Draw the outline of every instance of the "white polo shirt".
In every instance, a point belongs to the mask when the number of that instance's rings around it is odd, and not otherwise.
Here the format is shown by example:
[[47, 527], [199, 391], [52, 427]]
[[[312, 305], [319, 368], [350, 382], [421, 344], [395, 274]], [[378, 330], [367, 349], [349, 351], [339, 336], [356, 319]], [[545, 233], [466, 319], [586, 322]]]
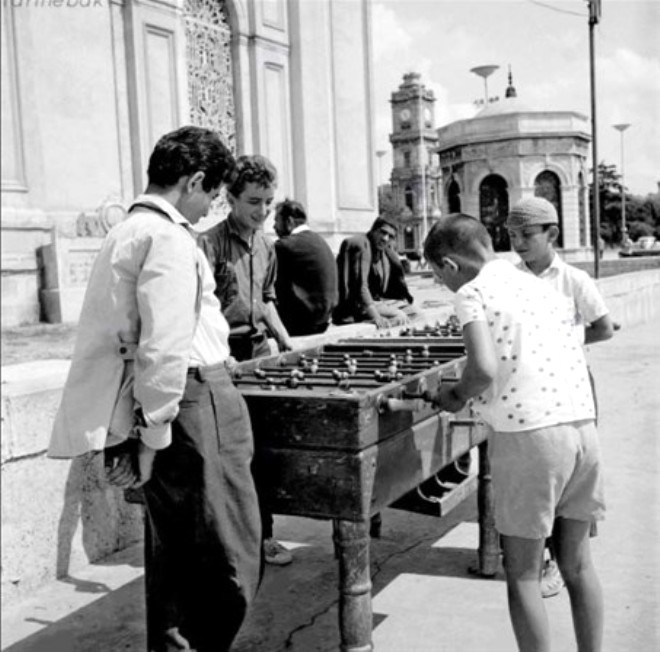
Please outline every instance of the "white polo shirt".
[[455, 298], [456, 313], [463, 326], [474, 321], [486, 322], [491, 334], [498, 363], [497, 374], [490, 387], [474, 400], [474, 410], [496, 431], [525, 431], [558, 424], [594, 418], [594, 404], [582, 347], [575, 339], [561, 297], [545, 282], [532, 275], [522, 273], [507, 261], [499, 259], [486, 264], [476, 278], [459, 289]]
[[[563, 296], [572, 321], [574, 332], [580, 343], [584, 343], [584, 327], [606, 315], [609, 311], [595, 282], [586, 272], [564, 262], [555, 252], [552, 263], [537, 277], [547, 282], [558, 292]], [[524, 261], [519, 261], [517, 268], [531, 275], [535, 275], [528, 267]]]

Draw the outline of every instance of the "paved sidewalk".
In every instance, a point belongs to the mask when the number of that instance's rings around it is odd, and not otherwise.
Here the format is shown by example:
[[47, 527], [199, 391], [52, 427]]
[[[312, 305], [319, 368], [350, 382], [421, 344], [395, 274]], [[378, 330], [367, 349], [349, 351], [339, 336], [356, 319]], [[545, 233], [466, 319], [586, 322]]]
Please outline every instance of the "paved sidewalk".
[[[658, 321], [619, 332], [611, 342], [590, 347], [589, 357], [598, 388], [601, 439], [607, 474], [608, 515], [592, 545], [605, 596], [606, 628], [604, 652], [655, 652], [660, 646], [660, 349]], [[372, 541], [372, 571], [375, 650], [382, 652], [507, 652], [516, 650], [506, 607], [505, 587], [501, 572], [492, 580], [477, 579], [467, 573], [477, 543], [476, 506], [473, 498], [443, 520], [385, 509], [382, 539]], [[2, 649], [14, 652], [140, 652], [145, 651], [141, 548], [136, 546], [89, 568], [85, 572], [47, 587], [29, 602], [2, 615]], [[339, 648], [337, 621], [337, 568], [333, 557], [330, 523], [291, 517], [276, 517], [275, 534], [294, 550], [295, 563], [283, 568], [268, 568], [257, 602], [235, 645], [234, 652], [328, 652]], [[575, 650], [566, 590], [546, 601], [556, 652]]]

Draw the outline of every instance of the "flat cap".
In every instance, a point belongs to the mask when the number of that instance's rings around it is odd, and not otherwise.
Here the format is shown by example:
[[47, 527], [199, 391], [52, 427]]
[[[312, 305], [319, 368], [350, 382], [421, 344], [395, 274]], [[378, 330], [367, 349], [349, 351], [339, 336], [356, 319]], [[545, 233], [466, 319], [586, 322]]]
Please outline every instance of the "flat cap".
[[544, 198], [534, 196], [526, 198], [516, 203], [510, 210], [506, 223], [507, 228], [517, 228], [535, 225], [558, 224], [558, 216], [554, 205]]

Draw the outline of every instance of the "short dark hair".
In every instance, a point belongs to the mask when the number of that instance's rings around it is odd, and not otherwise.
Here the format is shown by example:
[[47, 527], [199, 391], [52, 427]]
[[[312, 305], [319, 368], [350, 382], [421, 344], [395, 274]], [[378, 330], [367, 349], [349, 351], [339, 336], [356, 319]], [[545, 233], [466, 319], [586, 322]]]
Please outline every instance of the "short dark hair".
[[277, 204], [275, 211], [276, 215], [280, 215], [283, 218], [290, 218], [298, 225], [302, 224], [307, 222], [307, 216], [304, 208], [302, 204], [294, 200], [286, 198]]
[[242, 155], [237, 159], [236, 164], [229, 181], [227, 190], [232, 196], [239, 197], [248, 183], [255, 183], [265, 188], [277, 184], [277, 170], [270, 160], [263, 156], [259, 155]]
[[370, 228], [370, 232], [375, 232], [383, 226], [387, 226], [393, 229], [398, 234], [398, 226], [397, 222], [393, 219], [386, 216], [378, 216]]
[[226, 181], [235, 164], [234, 157], [215, 132], [209, 129], [193, 126], [185, 126], [163, 136], [158, 141], [150, 157], [147, 171], [149, 183], [165, 188], [176, 185], [181, 177], [191, 175], [199, 171], [205, 174], [201, 187], [207, 192], [218, 187]]
[[443, 257], [449, 254], [453, 253], [473, 258], [479, 253], [480, 248], [492, 251], [492, 240], [485, 226], [475, 217], [461, 213], [454, 213], [442, 218], [433, 225], [424, 243], [424, 256], [433, 263], [440, 264]]

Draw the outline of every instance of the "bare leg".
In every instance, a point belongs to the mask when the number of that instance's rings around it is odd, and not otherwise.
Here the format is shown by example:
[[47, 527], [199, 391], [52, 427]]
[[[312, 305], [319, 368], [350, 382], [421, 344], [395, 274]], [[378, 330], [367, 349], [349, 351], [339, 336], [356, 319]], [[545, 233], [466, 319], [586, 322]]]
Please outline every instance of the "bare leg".
[[589, 535], [591, 526], [591, 522], [559, 518], [556, 520], [553, 538], [558, 564], [566, 585], [570, 599], [574, 626], [579, 652], [598, 652], [602, 649], [603, 627], [603, 602], [601, 586], [593, 565], [590, 549]]
[[547, 617], [540, 589], [540, 578], [544, 544], [544, 539], [528, 539], [510, 536], [502, 536], [504, 555], [504, 567], [506, 575], [510, 617], [520, 652], [550, 652], [550, 635]]

